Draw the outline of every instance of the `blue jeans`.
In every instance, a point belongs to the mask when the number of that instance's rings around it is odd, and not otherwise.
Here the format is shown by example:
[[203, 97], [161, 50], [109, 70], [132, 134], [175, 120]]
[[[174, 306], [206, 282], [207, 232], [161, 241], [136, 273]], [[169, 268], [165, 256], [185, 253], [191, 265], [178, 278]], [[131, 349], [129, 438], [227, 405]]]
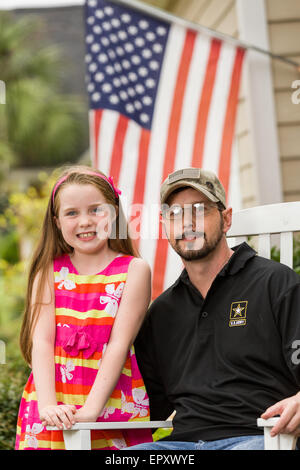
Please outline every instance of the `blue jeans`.
[[211, 441], [184, 442], [178, 441], [158, 441], [150, 443], [147, 443], [136, 445], [122, 450], [194, 450], [192, 451], [201, 450], [264, 450], [264, 435], [258, 435], [256, 436], [245, 436], [229, 438], [219, 440]]

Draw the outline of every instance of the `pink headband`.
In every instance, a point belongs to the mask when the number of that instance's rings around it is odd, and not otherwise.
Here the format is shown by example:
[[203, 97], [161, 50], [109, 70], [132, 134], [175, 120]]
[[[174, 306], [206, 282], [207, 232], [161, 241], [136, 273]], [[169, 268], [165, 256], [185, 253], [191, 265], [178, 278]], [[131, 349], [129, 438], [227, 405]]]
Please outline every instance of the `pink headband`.
[[[114, 186], [113, 179], [112, 177], [108, 177], [108, 178], [98, 173], [94, 172], [87, 172], [84, 174], [94, 175], [99, 177], [105, 180], [110, 186], [114, 193], [116, 198], [118, 199], [120, 194], [121, 194], [121, 190]], [[63, 177], [59, 180], [58, 181], [55, 186], [52, 193], [52, 202], [54, 206], [54, 200], [55, 194], [59, 186], [69, 177], [71, 173], [69, 173], [69, 174]]]

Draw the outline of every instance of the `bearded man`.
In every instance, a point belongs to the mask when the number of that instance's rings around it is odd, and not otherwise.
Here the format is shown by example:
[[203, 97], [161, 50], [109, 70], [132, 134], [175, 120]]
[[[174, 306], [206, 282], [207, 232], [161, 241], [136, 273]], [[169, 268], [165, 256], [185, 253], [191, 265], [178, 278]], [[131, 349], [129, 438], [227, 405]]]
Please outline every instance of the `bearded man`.
[[277, 262], [260, 257], [246, 242], [230, 250], [226, 237], [232, 221], [232, 209], [227, 207], [225, 190], [214, 173], [195, 168], [186, 168], [170, 174], [161, 187], [162, 219], [169, 243], [183, 261], [184, 268], [177, 281], [153, 302], [135, 343], [137, 358], [150, 400], [151, 420], [165, 419], [175, 410], [172, 434], [161, 440], [132, 447], [127, 449], [166, 450], [264, 450], [263, 432], [256, 424], [257, 417], [268, 418], [281, 415], [271, 434], [288, 433], [299, 435], [300, 413], [300, 367], [295, 350], [300, 338], [300, 277], [291, 269]]

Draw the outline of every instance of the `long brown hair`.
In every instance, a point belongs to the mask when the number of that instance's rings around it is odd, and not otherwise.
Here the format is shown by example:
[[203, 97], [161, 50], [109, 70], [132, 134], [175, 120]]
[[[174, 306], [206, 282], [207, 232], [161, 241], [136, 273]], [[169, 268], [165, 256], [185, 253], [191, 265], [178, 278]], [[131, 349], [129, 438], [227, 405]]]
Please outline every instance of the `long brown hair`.
[[[73, 248], [65, 242], [55, 222], [54, 216], [58, 217], [59, 207], [59, 193], [62, 188], [69, 184], [92, 184], [103, 194], [108, 204], [115, 207], [117, 216], [115, 222], [114, 238], [108, 239], [108, 245], [112, 250], [128, 255], [139, 257], [139, 253], [134, 246], [128, 230], [128, 226], [119, 198], [117, 198], [108, 182], [103, 178], [91, 173], [92, 172], [106, 177], [101, 171], [82, 165], [68, 167], [64, 170], [58, 179], [66, 178], [58, 187], [54, 196], [54, 201], [52, 201], [52, 191], [49, 200], [41, 231], [41, 235], [33, 255], [29, 269], [27, 289], [24, 312], [20, 336], [20, 347], [24, 358], [29, 365], [31, 364], [32, 341], [33, 333], [41, 308], [43, 304], [42, 299], [43, 287], [47, 281], [47, 275], [55, 258], [67, 253], [69, 254], [73, 252]], [[39, 275], [38, 280], [36, 301], [32, 305], [32, 297], [33, 283], [38, 273]], [[122, 238], [120, 235], [120, 226], [122, 229]]]

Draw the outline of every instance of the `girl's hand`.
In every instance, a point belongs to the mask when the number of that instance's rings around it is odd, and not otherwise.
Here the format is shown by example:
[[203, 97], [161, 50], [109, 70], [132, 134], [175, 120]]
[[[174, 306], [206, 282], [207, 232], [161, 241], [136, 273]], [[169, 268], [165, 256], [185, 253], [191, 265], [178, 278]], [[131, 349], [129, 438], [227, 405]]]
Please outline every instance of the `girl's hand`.
[[88, 409], [83, 406], [79, 409], [77, 409], [75, 414], [74, 416], [74, 420], [75, 418], [76, 422], [96, 422], [96, 421], [98, 417], [93, 411]]
[[55, 426], [62, 430], [64, 425], [66, 428], [71, 428], [73, 424], [75, 424], [74, 414], [76, 413], [76, 407], [73, 405], [50, 405], [43, 408], [40, 413], [40, 419], [44, 427], [45, 426]]

